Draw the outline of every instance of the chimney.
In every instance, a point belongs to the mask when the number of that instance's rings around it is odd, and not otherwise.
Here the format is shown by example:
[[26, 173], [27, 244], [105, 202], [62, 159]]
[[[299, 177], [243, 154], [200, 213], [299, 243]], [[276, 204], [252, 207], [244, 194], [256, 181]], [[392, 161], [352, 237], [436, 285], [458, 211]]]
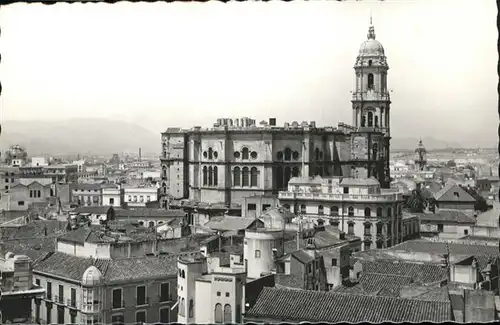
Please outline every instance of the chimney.
[[276, 126], [276, 118], [269, 118], [269, 125], [272, 126]]
[[141, 161], [141, 148], [139, 148], [139, 161]]

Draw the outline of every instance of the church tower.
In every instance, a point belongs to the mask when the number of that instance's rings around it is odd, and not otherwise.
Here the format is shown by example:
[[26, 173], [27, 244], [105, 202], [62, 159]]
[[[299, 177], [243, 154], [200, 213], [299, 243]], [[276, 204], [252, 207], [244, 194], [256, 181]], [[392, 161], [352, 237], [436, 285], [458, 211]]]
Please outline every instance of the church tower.
[[370, 17], [370, 25], [368, 31], [367, 40], [362, 43], [354, 66], [355, 74], [355, 87], [352, 98], [353, 124], [356, 130], [352, 135], [352, 158], [353, 162], [352, 169], [354, 173], [353, 177], [376, 177], [384, 188], [390, 186], [389, 164], [390, 122], [390, 97], [387, 85], [387, 73], [389, 69], [382, 44], [376, 40], [375, 30]]
[[426, 159], [426, 150], [421, 139], [420, 140], [418, 146], [415, 150], [415, 165], [418, 171], [423, 171], [425, 167], [427, 162]]

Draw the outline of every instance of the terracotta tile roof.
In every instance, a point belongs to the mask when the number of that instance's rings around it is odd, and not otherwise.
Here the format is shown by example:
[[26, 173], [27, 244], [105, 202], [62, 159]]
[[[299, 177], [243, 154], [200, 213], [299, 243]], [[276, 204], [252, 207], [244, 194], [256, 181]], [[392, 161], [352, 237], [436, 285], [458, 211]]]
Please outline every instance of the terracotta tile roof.
[[177, 209], [168, 209], [142, 208], [125, 209], [119, 208], [115, 208], [115, 214], [116, 218], [151, 218], [149, 217], [158, 218], [166, 218], [179, 217], [183, 217], [187, 214], [183, 210]]
[[422, 222], [443, 222], [460, 223], [475, 224], [475, 219], [459, 211], [445, 210], [444, 211], [440, 211], [436, 213], [420, 213], [416, 214]]
[[385, 296], [398, 297], [401, 288], [411, 284], [415, 280], [410, 276], [388, 274], [368, 273], [363, 273], [358, 283], [346, 283], [333, 289], [335, 292], [344, 293], [354, 293], [372, 295]]
[[79, 207], [73, 210], [73, 212], [78, 213], [101, 214], [107, 214], [110, 210], [114, 210], [112, 206], [81, 206], [83, 207]]
[[[416, 239], [418, 240], [412, 240], [401, 243], [390, 248], [387, 250], [402, 250], [408, 252], [426, 252], [432, 254], [442, 255], [446, 253], [446, 243], [442, 242], [438, 242]], [[486, 256], [495, 257], [500, 255], [499, 247], [497, 246], [479, 245], [455, 243], [449, 243], [450, 255]]]
[[297, 275], [292, 274], [286, 275], [288, 274], [275, 274], [275, 284], [276, 288], [285, 288], [302, 290], [305, 289], [305, 283], [304, 279]]
[[210, 228], [214, 230], [224, 230], [228, 231], [233, 230], [244, 230], [246, 229], [256, 222], [261, 224], [263, 223], [259, 219], [251, 218], [237, 217], [229, 216], [225, 216], [221, 218], [214, 218], [205, 224], [204, 227]]
[[315, 258], [307, 253], [306, 251], [301, 249], [302, 250], [297, 250], [294, 252], [290, 254], [301, 263], [303, 264], [307, 264], [315, 260]]
[[[449, 183], [443, 188], [434, 195], [435, 200], [439, 201], [450, 202], [476, 202], [475, 198], [473, 197], [458, 185], [453, 183]], [[458, 197], [454, 195], [455, 192], [458, 193]]]
[[149, 256], [137, 258], [115, 259], [98, 259], [78, 257], [59, 252], [55, 252], [34, 263], [34, 270], [63, 277], [77, 281], [81, 281], [83, 274], [88, 267], [92, 265], [96, 266], [103, 274], [106, 282], [123, 282], [140, 280], [146, 278], [175, 276], [177, 272], [177, 256], [172, 255]]
[[[446, 269], [442, 268], [439, 264], [425, 263], [417, 263], [406, 261], [376, 260], [378, 261], [362, 261], [363, 273], [368, 273], [382, 275], [386, 275], [408, 277], [412, 279], [412, 282], [424, 284], [432, 283], [443, 280], [447, 278]], [[372, 280], [377, 280], [377, 277], [373, 277]]]
[[370, 296], [327, 292], [283, 289], [264, 287], [259, 295], [255, 304], [245, 315], [249, 318], [264, 318], [276, 320], [281, 320], [319, 322], [386, 322], [390, 321], [397, 322], [420, 322], [424, 321], [439, 322], [452, 320], [451, 307], [449, 302], [433, 301], [426, 301], [414, 299], [405, 299], [380, 296]]

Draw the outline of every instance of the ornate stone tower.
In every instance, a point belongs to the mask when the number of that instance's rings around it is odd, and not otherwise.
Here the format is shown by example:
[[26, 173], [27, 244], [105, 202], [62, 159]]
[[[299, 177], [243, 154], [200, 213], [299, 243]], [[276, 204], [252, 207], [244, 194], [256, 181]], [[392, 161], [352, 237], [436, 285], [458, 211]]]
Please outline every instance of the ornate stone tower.
[[365, 177], [376, 177], [384, 188], [390, 185], [389, 164], [390, 120], [390, 98], [387, 86], [387, 72], [389, 68], [386, 59], [384, 49], [381, 43], [376, 40], [375, 30], [370, 17], [370, 24], [366, 41], [362, 42], [354, 68], [356, 77], [355, 88], [352, 99], [353, 117], [353, 124], [356, 128], [352, 138], [352, 155], [354, 176]]
[[421, 139], [420, 140], [418, 146], [415, 150], [415, 163], [417, 170], [422, 171], [423, 171], [425, 167], [427, 162], [426, 159], [426, 150]]

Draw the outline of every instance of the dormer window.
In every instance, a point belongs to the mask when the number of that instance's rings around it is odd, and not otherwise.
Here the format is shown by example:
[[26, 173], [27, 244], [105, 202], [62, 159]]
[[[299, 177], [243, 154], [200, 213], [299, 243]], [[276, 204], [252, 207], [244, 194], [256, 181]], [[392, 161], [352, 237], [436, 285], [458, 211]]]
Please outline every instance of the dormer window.
[[459, 192], [454, 192], [454, 196], [458, 198], [459, 198]]

